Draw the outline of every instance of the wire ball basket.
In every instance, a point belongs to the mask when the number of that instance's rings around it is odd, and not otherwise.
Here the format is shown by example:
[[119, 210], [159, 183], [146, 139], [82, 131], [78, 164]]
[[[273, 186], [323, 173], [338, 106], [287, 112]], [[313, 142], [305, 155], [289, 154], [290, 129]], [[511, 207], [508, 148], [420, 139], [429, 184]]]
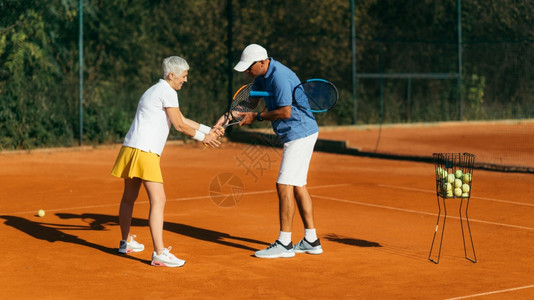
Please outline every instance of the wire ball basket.
[[[433, 153], [435, 172], [435, 179], [438, 210], [436, 225], [428, 259], [437, 264], [439, 263], [443, 240], [445, 225], [447, 217], [447, 205], [448, 199], [459, 199], [459, 217], [461, 228], [463, 245], [465, 258], [473, 263], [477, 262], [469, 221], [468, 212], [470, 198], [472, 193], [473, 171], [476, 155], [469, 153]], [[437, 257], [433, 258], [434, 242], [440, 243], [437, 252]], [[438, 230], [441, 226], [441, 232]]]
[[469, 198], [471, 194], [471, 185], [473, 177], [473, 170], [475, 158], [475, 154], [465, 153], [434, 153], [433, 155], [435, 168], [436, 188], [437, 195], [443, 198]]

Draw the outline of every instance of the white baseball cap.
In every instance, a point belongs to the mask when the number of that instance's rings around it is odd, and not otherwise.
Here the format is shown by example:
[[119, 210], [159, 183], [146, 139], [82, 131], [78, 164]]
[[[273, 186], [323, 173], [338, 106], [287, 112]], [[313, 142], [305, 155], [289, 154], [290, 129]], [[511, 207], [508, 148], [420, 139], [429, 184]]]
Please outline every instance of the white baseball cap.
[[259, 45], [255, 44], [249, 44], [243, 51], [240, 60], [233, 69], [239, 72], [243, 72], [247, 70], [254, 62], [260, 61], [268, 58], [268, 55], [266, 49]]

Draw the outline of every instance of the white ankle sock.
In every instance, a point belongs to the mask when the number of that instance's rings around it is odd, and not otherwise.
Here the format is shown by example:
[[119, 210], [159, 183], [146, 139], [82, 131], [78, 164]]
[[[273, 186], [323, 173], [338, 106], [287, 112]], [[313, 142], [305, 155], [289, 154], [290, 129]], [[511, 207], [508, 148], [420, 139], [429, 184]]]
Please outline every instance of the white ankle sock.
[[292, 233], [290, 232], [286, 232], [280, 231], [279, 238], [278, 236], [278, 241], [280, 241], [283, 245], [287, 246], [291, 241], [291, 237]]
[[305, 229], [305, 238], [307, 241], [312, 243], [316, 241], [317, 239], [316, 229], [314, 228], [312, 229]]

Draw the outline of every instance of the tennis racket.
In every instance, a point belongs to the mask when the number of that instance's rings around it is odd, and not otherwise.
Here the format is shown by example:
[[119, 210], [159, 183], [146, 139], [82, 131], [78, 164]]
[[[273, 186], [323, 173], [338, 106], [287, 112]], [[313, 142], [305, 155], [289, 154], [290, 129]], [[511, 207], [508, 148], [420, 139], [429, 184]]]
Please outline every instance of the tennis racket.
[[233, 97], [228, 111], [226, 115], [227, 121], [226, 125], [223, 125], [223, 128], [237, 124], [241, 122], [242, 118], [238, 113], [245, 112], [259, 112], [263, 111], [265, 107], [265, 103], [261, 95], [257, 96], [251, 95], [253, 85], [254, 84], [250, 83], [243, 86], [237, 90]]
[[[339, 96], [337, 89], [333, 83], [323, 79], [310, 79], [300, 83], [294, 89], [292, 95], [293, 99], [293, 103], [297, 106], [314, 113], [320, 113], [325, 112], [333, 108], [337, 103]], [[272, 96], [271, 92], [259, 91], [251, 91], [250, 95], [254, 97], [259, 97]]]

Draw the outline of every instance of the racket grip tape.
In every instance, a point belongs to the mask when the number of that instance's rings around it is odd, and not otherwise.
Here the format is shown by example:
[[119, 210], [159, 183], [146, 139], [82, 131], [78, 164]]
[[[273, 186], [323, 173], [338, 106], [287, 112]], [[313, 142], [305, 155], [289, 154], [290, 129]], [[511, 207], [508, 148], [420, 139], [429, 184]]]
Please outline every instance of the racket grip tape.
[[253, 97], [265, 97], [272, 96], [272, 94], [268, 92], [264, 91], [250, 91], [250, 96]]

